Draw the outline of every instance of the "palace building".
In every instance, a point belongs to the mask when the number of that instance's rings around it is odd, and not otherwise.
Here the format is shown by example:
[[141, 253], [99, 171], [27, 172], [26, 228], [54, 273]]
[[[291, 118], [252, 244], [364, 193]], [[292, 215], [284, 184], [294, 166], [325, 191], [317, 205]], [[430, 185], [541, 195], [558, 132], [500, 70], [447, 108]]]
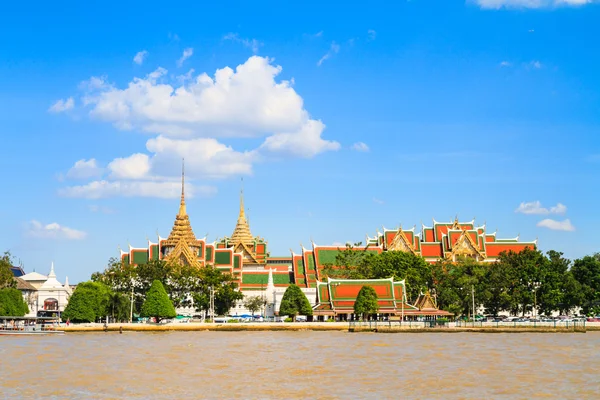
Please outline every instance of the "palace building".
[[[326, 266], [335, 266], [336, 254], [347, 249], [336, 246], [320, 246], [313, 242], [310, 249], [302, 247], [300, 254], [293, 252], [288, 256], [273, 257], [268, 250], [268, 243], [264, 238], [252, 235], [244, 207], [243, 189], [240, 194], [240, 204], [238, 217], [232, 235], [209, 243], [206, 237], [197, 239], [192, 228], [185, 204], [185, 177], [182, 171], [182, 187], [179, 209], [169, 236], [165, 239], [158, 234], [155, 242], [148, 240], [146, 247], [134, 247], [130, 245], [128, 251], [121, 250], [121, 259], [124, 263], [137, 265], [158, 259], [201, 268], [209, 264], [224, 272], [231, 273], [236, 279], [239, 287], [246, 296], [263, 296], [276, 305], [288, 286], [293, 283], [301, 287], [313, 306], [324, 307], [328, 302], [334, 309], [337, 288], [332, 290], [323, 271]], [[481, 262], [494, 262], [503, 251], [519, 252], [527, 248], [536, 248], [536, 241], [520, 242], [518, 238], [510, 239], [498, 239], [495, 233], [487, 234], [485, 224], [476, 227], [475, 221], [461, 222], [456, 219], [450, 222], [438, 222], [434, 220], [432, 226], [422, 226], [421, 233], [415, 233], [415, 227], [408, 230], [402, 228], [386, 229], [372, 237], [367, 236], [366, 245], [352, 248], [353, 250], [380, 253], [390, 251], [405, 251], [420, 256], [431, 263], [441, 260], [455, 260], [459, 257], [470, 257]], [[343, 286], [351, 286], [350, 282], [335, 282]], [[394, 293], [395, 283], [391, 283], [389, 293]], [[380, 290], [384, 290], [382, 284], [373, 283]], [[240, 310], [233, 310], [241, 313], [243, 306], [237, 306]], [[329, 293], [328, 301], [324, 296]], [[268, 287], [269, 293], [264, 293]], [[327, 291], [322, 290], [326, 285]]]

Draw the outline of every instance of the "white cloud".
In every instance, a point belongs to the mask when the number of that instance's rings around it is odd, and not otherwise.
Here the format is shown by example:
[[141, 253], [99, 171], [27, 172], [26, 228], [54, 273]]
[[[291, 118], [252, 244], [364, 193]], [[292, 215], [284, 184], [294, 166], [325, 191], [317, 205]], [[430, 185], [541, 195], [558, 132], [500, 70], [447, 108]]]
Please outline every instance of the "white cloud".
[[[161, 182], [147, 181], [94, 181], [84, 185], [67, 187], [59, 190], [59, 194], [66, 197], [83, 198], [94, 199], [120, 196], [129, 197], [179, 198], [181, 192], [181, 183], [178, 181]], [[196, 197], [194, 196], [207, 197], [216, 194], [217, 188], [210, 186], [197, 186], [186, 182], [186, 197]]]
[[148, 155], [139, 153], [137, 153], [125, 158], [117, 158], [108, 164], [108, 168], [111, 172], [111, 178], [120, 179], [138, 179], [146, 177], [150, 169], [150, 164]]
[[357, 142], [353, 144], [351, 148], [356, 151], [363, 152], [367, 152], [370, 150], [368, 145], [363, 142]]
[[511, 67], [512, 65], [512, 63], [508, 61], [503, 61], [499, 64], [501, 68], [502, 67]]
[[[120, 190], [125, 197], [137, 192], [162, 197], [157, 185], [166, 184], [178, 175], [181, 158], [186, 158], [186, 174], [192, 179], [217, 179], [252, 174], [253, 165], [280, 154], [309, 158], [326, 151], [334, 151], [340, 148], [339, 142], [322, 139], [325, 124], [312, 118], [304, 107], [303, 100], [293, 88], [293, 80], [276, 80], [282, 69], [266, 57], [253, 56], [234, 69], [227, 67], [217, 70], [213, 78], [205, 73], [196, 74], [191, 70], [183, 76], [171, 78], [165, 69], [160, 67], [143, 78], [135, 78], [123, 88], [109, 83], [106, 77], [93, 77], [79, 86], [91, 117], [111, 123], [119, 129], [147, 132], [156, 136], [147, 140], [145, 150], [114, 159], [103, 169], [108, 175], [86, 185], [62, 189], [61, 194], [69, 196], [98, 197], [117, 195]], [[259, 138], [264, 142], [257, 147], [239, 151], [221, 141], [230, 138]]]
[[381, 205], [385, 203], [383, 200], [373, 197], [373, 199], [372, 199], [374, 203]]
[[562, 215], [566, 213], [567, 207], [561, 203], [557, 203], [557, 205], [549, 208], [542, 207], [541, 202], [539, 201], [535, 201], [533, 202], [522, 202], [519, 206], [515, 211], [516, 213], [529, 214], [545, 215], [550, 214], [557, 214]]
[[514, 8], [528, 8], [532, 9], [549, 8], [553, 8], [569, 6], [581, 6], [597, 2], [599, 0], [475, 0], [473, 1], [482, 8], [487, 9]]
[[223, 40], [229, 40], [234, 42], [241, 43], [245, 47], [251, 49], [254, 54], [258, 53], [259, 48], [264, 44], [256, 39], [240, 38], [237, 33], [227, 33], [223, 38]]
[[367, 31], [368, 39], [369, 40], [375, 40], [377, 34], [375, 30], [370, 29]]
[[185, 48], [182, 55], [177, 61], [177, 66], [181, 67], [182, 65], [185, 61], [186, 60], [193, 55], [193, 48]]
[[68, 99], [64, 100], [61, 99], [55, 102], [48, 110], [50, 112], [57, 113], [66, 111], [70, 110], [74, 108], [74, 101], [73, 97], [69, 97]]
[[285, 153], [301, 157], [309, 158], [326, 151], [335, 151], [340, 148], [340, 144], [334, 141], [330, 141], [322, 139], [321, 134], [326, 126], [320, 121], [309, 120], [299, 131], [291, 133], [278, 133], [267, 138], [261, 147], [269, 151], [277, 153]]
[[89, 211], [95, 213], [110, 214], [114, 214], [115, 212], [114, 210], [108, 207], [107, 207], [93, 204], [88, 206]]
[[533, 60], [535, 61], [531, 61], [528, 65], [530, 68], [537, 69], [541, 69], [543, 65], [541, 65], [543, 64], [539, 61]]
[[138, 64], [139, 65], [143, 64], [144, 61], [148, 54], [148, 51], [144, 50], [139, 52], [133, 58], [134, 63]]
[[205, 73], [198, 74], [192, 83], [175, 87], [165, 83], [157, 83], [157, 78], [166, 74], [166, 70], [159, 69], [142, 79], [136, 78], [123, 89], [107, 87], [88, 94], [88, 101], [92, 107], [90, 114], [94, 117], [113, 123], [118, 127], [126, 127], [139, 128], [148, 132], [170, 134], [161, 128], [166, 126], [170, 130], [176, 126], [186, 132], [194, 132], [194, 136], [215, 137], [259, 137], [272, 132], [297, 130], [309, 120], [307, 111], [303, 107], [303, 100], [294, 90], [290, 81], [277, 82], [275, 78], [281, 71], [281, 67], [272, 65], [270, 59], [257, 56], [253, 56], [234, 70], [228, 67], [216, 70], [213, 78]]
[[88, 160], [82, 159], [76, 162], [69, 170], [66, 175], [67, 178], [72, 179], [87, 179], [101, 176], [104, 170], [98, 166], [96, 160], [93, 158]]
[[569, 219], [566, 219], [562, 221], [559, 221], [551, 219], [544, 219], [537, 224], [538, 227], [542, 227], [547, 228], [552, 230], [567, 231], [575, 231], [575, 227], [571, 223]]
[[334, 42], [332, 42], [329, 49], [327, 53], [321, 57], [317, 63], [317, 66], [321, 66], [323, 62], [339, 52], [340, 48], [340, 46]]
[[79, 240], [83, 239], [87, 236], [86, 232], [74, 229], [64, 226], [62, 226], [56, 222], [45, 225], [36, 220], [32, 220], [29, 224], [27, 231], [28, 236], [39, 238], [54, 239], [60, 239]]

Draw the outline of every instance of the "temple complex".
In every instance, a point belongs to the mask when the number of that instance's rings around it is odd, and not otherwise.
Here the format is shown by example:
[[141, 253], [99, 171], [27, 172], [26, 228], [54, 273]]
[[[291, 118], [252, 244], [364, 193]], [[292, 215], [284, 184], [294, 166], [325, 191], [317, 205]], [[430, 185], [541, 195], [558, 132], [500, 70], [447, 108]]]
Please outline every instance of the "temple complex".
[[326, 282], [317, 282], [317, 304], [314, 308], [313, 315], [319, 319], [330, 317], [347, 321], [354, 312], [354, 304], [359, 292], [363, 286], [370, 286], [376, 291], [379, 309], [378, 314], [388, 318], [405, 320], [419, 317], [432, 318], [453, 316], [453, 314], [438, 309], [436, 303], [429, 293], [422, 293], [413, 305], [409, 304], [405, 291], [406, 287], [404, 280], [397, 282], [392, 279], [372, 279], [364, 280], [342, 279], [332, 279], [328, 278]]
[[[496, 232], [487, 234], [485, 224], [476, 227], [475, 221], [461, 222], [455, 217], [454, 221], [446, 222], [438, 222], [434, 220], [432, 226], [428, 227], [423, 225], [420, 233], [415, 233], [416, 226], [410, 229], [399, 228], [395, 229], [383, 228], [383, 232], [378, 232], [374, 237], [366, 236], [366, 245], [352, 247], [352, 250], [379, 253], [390, 251], [399, 251], [408, 252], [424, 258], [427, 262], [434, 263], [440, 260], [456, 261], [459, 257], [468, 257], [481, 262], [495, 262], [503, 251], [519, 252], [527, 248], [535, 249], [538, 241], [521, 242], [518, 237], [510, 239], [501, 239], [496, 237]], [[323, 245], [318, 245], [313, 242], [310, 249], [302, 247], [300, 254], [292, 253], [292, 259], [294, 280], [296, 284], [302, 287], [317, 287], [317, 281], [324, 279], [322, 272], [327, 265], [335, 266], [336, 257], [339, 252], [347, 249], [339, 246]]]
[[[321, 315], [340, 315], [348, 311], [338, 294], [344, 292], [346, 297], [352, 292], [357, 294], [360, 288], [349, 281], [330, 281], [322, 271], [328, 266], [335, 266], [336, 256], [347, 248], [338, 246], [320, 246], [313, 242], [311, 248], [302, 247], [300, 253], [292, 252], [289, 256], [275, 257], [269, 253], [267, 241], [261, 237], [252, 235], [244, 206], [243, 189], [241, 193], [238, 217], [231, 236], [207, 243], [207, 238], [197, 238], [192, 228], [185, 204], [185, 176], [182, 170], [182, 187], [179, 209], [169, 236], [165, 239], [158, 234], [155, 242], [148, 240], [147, 246], [137, 248], [130, 245], [128, 251], [121, 250], [121, 259], [124, 263], [137, 265], [158, 259], [199, 268], [209, 265], [233, 275], [245, 296], [264, 296], [275, 308], [289, 284], [295, 283], [303, 290], [311, 303]], [[385, 229], [372, 237], [367, 236], [366, 245], [351, 247], [356, 251], [379, 253], [390, 251], [410, 252], [432, 263], [442, 260], [456, 261], [460, 257], [469, 257], [481, 262], [494, 262], [503, 251], [519, 252], [527, 248], [536, 249], [536, 241], [520, 242], [518, 237], [513, 239], [498, 239], [495, 233], [487, 233], [485, 224], [476, 227], [475, 221], [461, 222], [456, 218], [449, 222], [438, 222], [433, 220], [432, 226], [422, 225], [420, 234], [415, 232], [415, 226], [411, 229]], [[384, 280], [370, 283], [383, 298], [381, 308], [396, 316], [399, 303], [405, 311], [416, 309], [422, 311], [422, 307], [409, 305], [404, 298], [403, 283]], [[238, 305], [232, 314], [245, 311], [242, 305]]]

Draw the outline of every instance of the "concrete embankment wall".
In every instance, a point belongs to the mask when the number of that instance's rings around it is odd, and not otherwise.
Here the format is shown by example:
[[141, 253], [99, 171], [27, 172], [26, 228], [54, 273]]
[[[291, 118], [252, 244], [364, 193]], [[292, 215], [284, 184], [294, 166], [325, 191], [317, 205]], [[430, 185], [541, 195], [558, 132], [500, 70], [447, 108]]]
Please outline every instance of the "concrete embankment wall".
[[[348, 322], [328, 323], [308, 322], [310, 323], [226, 323], [222, 324], [216, 323], [181, 323], [159, 324], [140, 324], [136, 323], [130, 324], [109, 324], [106, 330], [110, 332], [128, 331], [143, 332], [176, 331], [303, 331], [307, 330], [318, 331], [341, 331], [362, 332], [415, 333], [421, 332], [434, 333], [458, 333], [462, 332], [483, 333], [523, 333], [527, 332], [538, 333], [565, 333], [595, 331], [600, 331], [600, 324], [587, 325], [583, 327], [526, 327], [522, 326], [512, 327], [508, 326], [500, 327], [446, 327], [426, 328], [414, 326], [394, 327], [388, 327], [383, 324], [376, 326], [361, 326], [349, 327]], [[101, 332], [105, 330], [104, 324], [70, 324], [72, 325], [60, 327], [66, 332]]]

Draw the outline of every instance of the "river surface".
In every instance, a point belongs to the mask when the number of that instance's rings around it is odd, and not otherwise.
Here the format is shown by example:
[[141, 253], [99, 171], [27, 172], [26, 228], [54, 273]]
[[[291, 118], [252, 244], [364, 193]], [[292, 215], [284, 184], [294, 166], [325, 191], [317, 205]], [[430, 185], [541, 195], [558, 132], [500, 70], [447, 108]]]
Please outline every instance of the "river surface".
[[61, 336], [19, 337], [0, 337], [0, 398], [109, 399], [154, 399], [235, 398], [239, 399], [350, 398], [486, 398], [600, 398], [600, 332], [548, 334], [538, 333], [509, 334], [445, 333], [405, 333], [287, 332], [177, 332], [71, 333]]

